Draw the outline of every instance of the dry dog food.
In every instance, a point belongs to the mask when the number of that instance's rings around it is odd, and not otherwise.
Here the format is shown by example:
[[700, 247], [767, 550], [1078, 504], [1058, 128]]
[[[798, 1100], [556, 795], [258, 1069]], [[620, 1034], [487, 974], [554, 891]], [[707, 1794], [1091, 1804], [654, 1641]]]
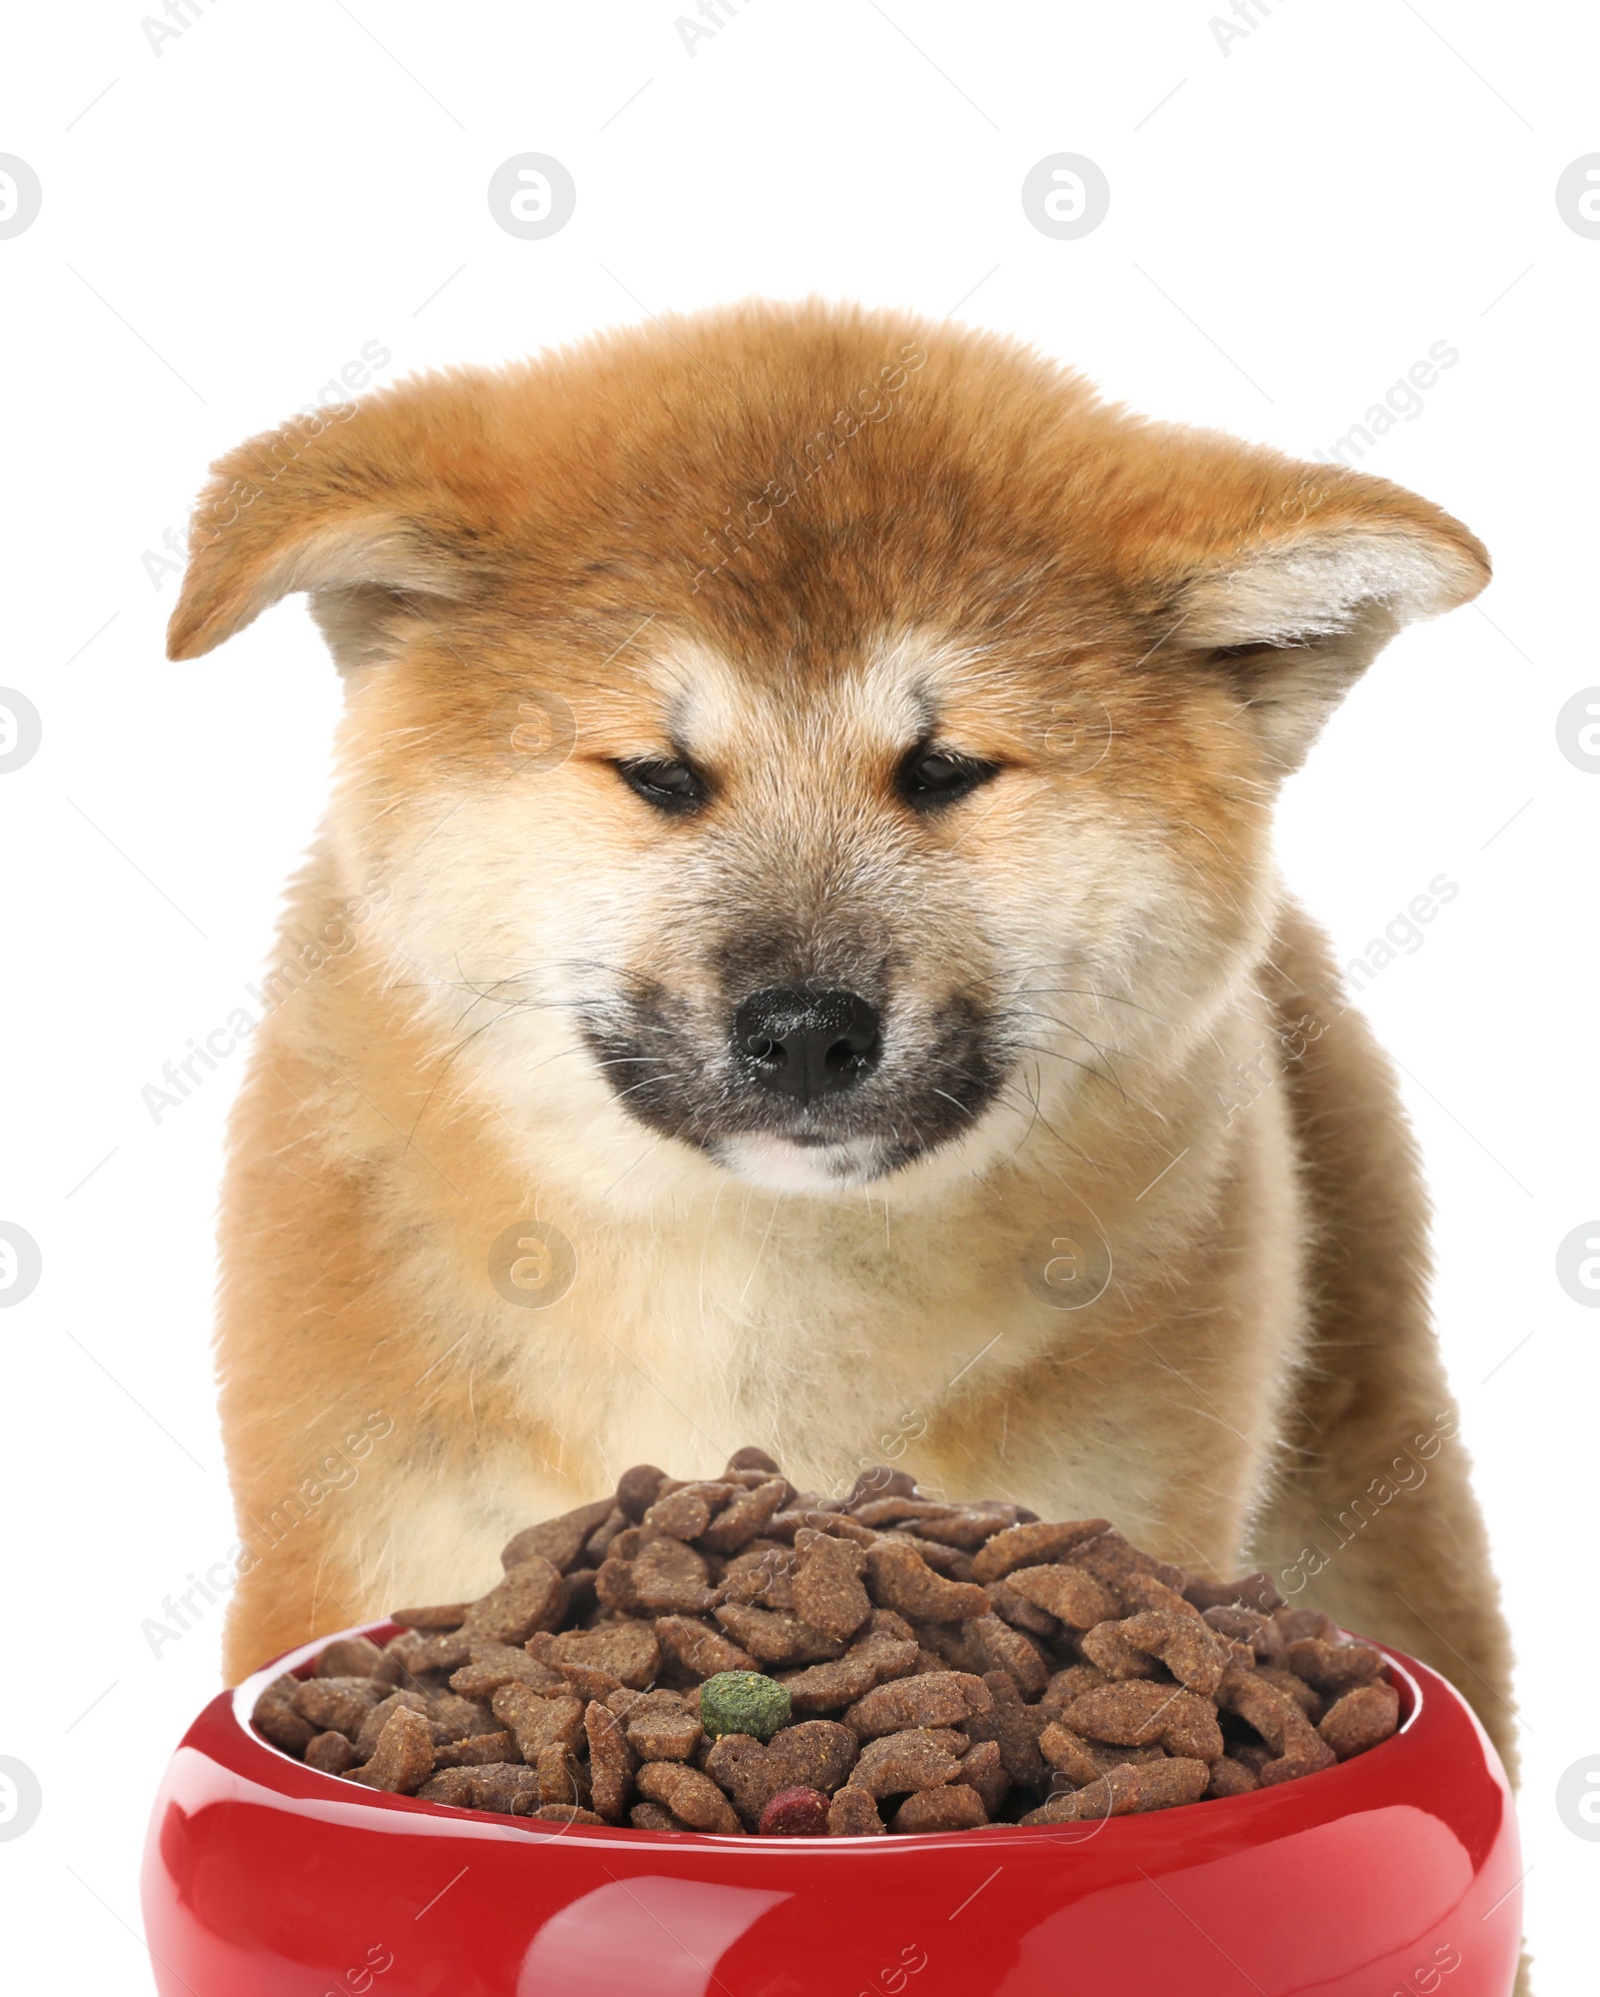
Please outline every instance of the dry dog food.
[[1013, 1504], [936, 1502], [896, 1468], [866, 1471], [843, 1501], [796, 1491], [762, 1451], [743, 1449], [716, 1480], [681, 1481], [647, 1465], [626, 1472], [614, 1496], [521, 1531], [504, 1550], [505, 1579], [480, 1600], [396, 1611], [401, 1630], [383, 1648], [361, 1636], [331, 1641], [308, 1678], [278, 1677], [258, 1698], [253, 1722], [263, 1737], [329, 1775], [445, 1805], [571, 1823], [736, 1835], [865, 1836], [1082, 1821], [1234, 1796], [1327, 1769], [1393, 1734], [1400, 1705], [1377, 1650], [1347, 1639], [1320, 1613], [1286, 1607], [1263, 1575], [1212, 1583], [1140, 1552], [1102, 1519], [1050, 1523]]

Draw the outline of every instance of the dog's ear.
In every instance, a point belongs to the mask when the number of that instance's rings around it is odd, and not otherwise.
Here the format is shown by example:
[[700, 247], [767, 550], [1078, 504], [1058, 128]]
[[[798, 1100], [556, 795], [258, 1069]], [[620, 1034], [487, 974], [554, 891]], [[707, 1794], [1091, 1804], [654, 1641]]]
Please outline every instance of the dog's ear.
[[185, 583], [168, 627], [168, 656], [175, 661], [200, 657], [250, 624], [261, 612], [287, 594], [309, 591], [315, 616], [342, 668], [382, 655], [385, 627], [401, 606], [426, 615], [426, 598], [462, 599], [471, 592], [471, 551], [480, 534], [451, 471], [451, 454], [417, 426], [406, 406], [381, 399], [299, 419], [249, 441], [218, 461], [193, 513]]
[[1166, 648], [1188, 654], [1187, 668], [1226, 674], [1261, 737], [1270, 762], [1284, 774], [1298, 766], [1332, 711], [1389, 638], [1408, 623], [1440, 614], [1474, 598], [1491, 578], [1484, 546], [1452, 516], [1389, 482], [1349, 471], [1240, 451], [1222, 482], [1247, 522], [1220, 546], [1208, 521], [1203, 552], [1191, 543], [1177, 575], [1170, 567], [1162, 599], [1173, 627]]

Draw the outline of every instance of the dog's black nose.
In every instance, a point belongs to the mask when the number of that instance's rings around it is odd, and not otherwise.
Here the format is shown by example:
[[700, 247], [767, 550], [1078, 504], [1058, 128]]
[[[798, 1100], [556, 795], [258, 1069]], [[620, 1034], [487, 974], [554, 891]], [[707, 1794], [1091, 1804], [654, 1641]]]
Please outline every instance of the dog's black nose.
[[808, 1103], [812, 1098], [851, 1087], [876, 1064], [881, 1048], [879, 1011], [866, 1000], [848, 991], [811, 992], [775, 986], [755, 994], [739, 1007], [734, 1020], [734, 1042], [746, 1068], [760, 1084]]

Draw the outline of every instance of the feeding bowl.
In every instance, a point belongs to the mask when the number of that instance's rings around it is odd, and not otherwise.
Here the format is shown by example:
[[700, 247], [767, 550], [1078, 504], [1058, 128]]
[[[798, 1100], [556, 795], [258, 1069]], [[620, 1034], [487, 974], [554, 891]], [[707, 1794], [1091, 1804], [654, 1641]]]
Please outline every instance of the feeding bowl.
[[[1328, 1771], [1242, 1796], [1087, 1824], [858, 1839], [729, 1837], [537, 1823], [374, 1792], [307, 1767], [253, 1733], [248, 1717], [263, 1686], [285, 1670], [308, 1676], [323, 1637], [209, 1703], [178, 1747], [153, 1810], [142, 1879], [147, 1940], [161, 1997], [731, 1997], [1229, 1997], [1509, 1997], [1521, 1935], [1521, 1862], [1508, 1782], [1478, 1722], [1454, 1687], [1419, 1662], [1385, 1651], [1402, 1703], [1401, 1729], [1383, 1745]], [[393, 1624], [358, 1631], [386, 1641]]]

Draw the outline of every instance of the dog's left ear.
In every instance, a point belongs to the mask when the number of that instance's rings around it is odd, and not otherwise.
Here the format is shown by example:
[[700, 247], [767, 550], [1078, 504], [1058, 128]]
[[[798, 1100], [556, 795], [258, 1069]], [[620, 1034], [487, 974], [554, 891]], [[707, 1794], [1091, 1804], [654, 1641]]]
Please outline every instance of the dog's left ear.
[[1332, 711], [1389, 638], [1408, 623], [1440, 614], [1474, 598], [1491, 578], [1489, 558], [1482, 544], [1452, 516], [1389, 482], [1337, 468], [1274, 460], [1265, 482], [1266, 453], [1228, 467], [1256, 474], [1233, 499], [1249, 499], [1248, 525], [1227, 544], [1200, 551], [1191, 542], [1181, 569], [1162, 592], [1174, 628], [1163, 650], [1188, 654], [1187, 669], [1225, 673], [1262, 739], [1271, 763], [1283, 774], [1296, 769]]

